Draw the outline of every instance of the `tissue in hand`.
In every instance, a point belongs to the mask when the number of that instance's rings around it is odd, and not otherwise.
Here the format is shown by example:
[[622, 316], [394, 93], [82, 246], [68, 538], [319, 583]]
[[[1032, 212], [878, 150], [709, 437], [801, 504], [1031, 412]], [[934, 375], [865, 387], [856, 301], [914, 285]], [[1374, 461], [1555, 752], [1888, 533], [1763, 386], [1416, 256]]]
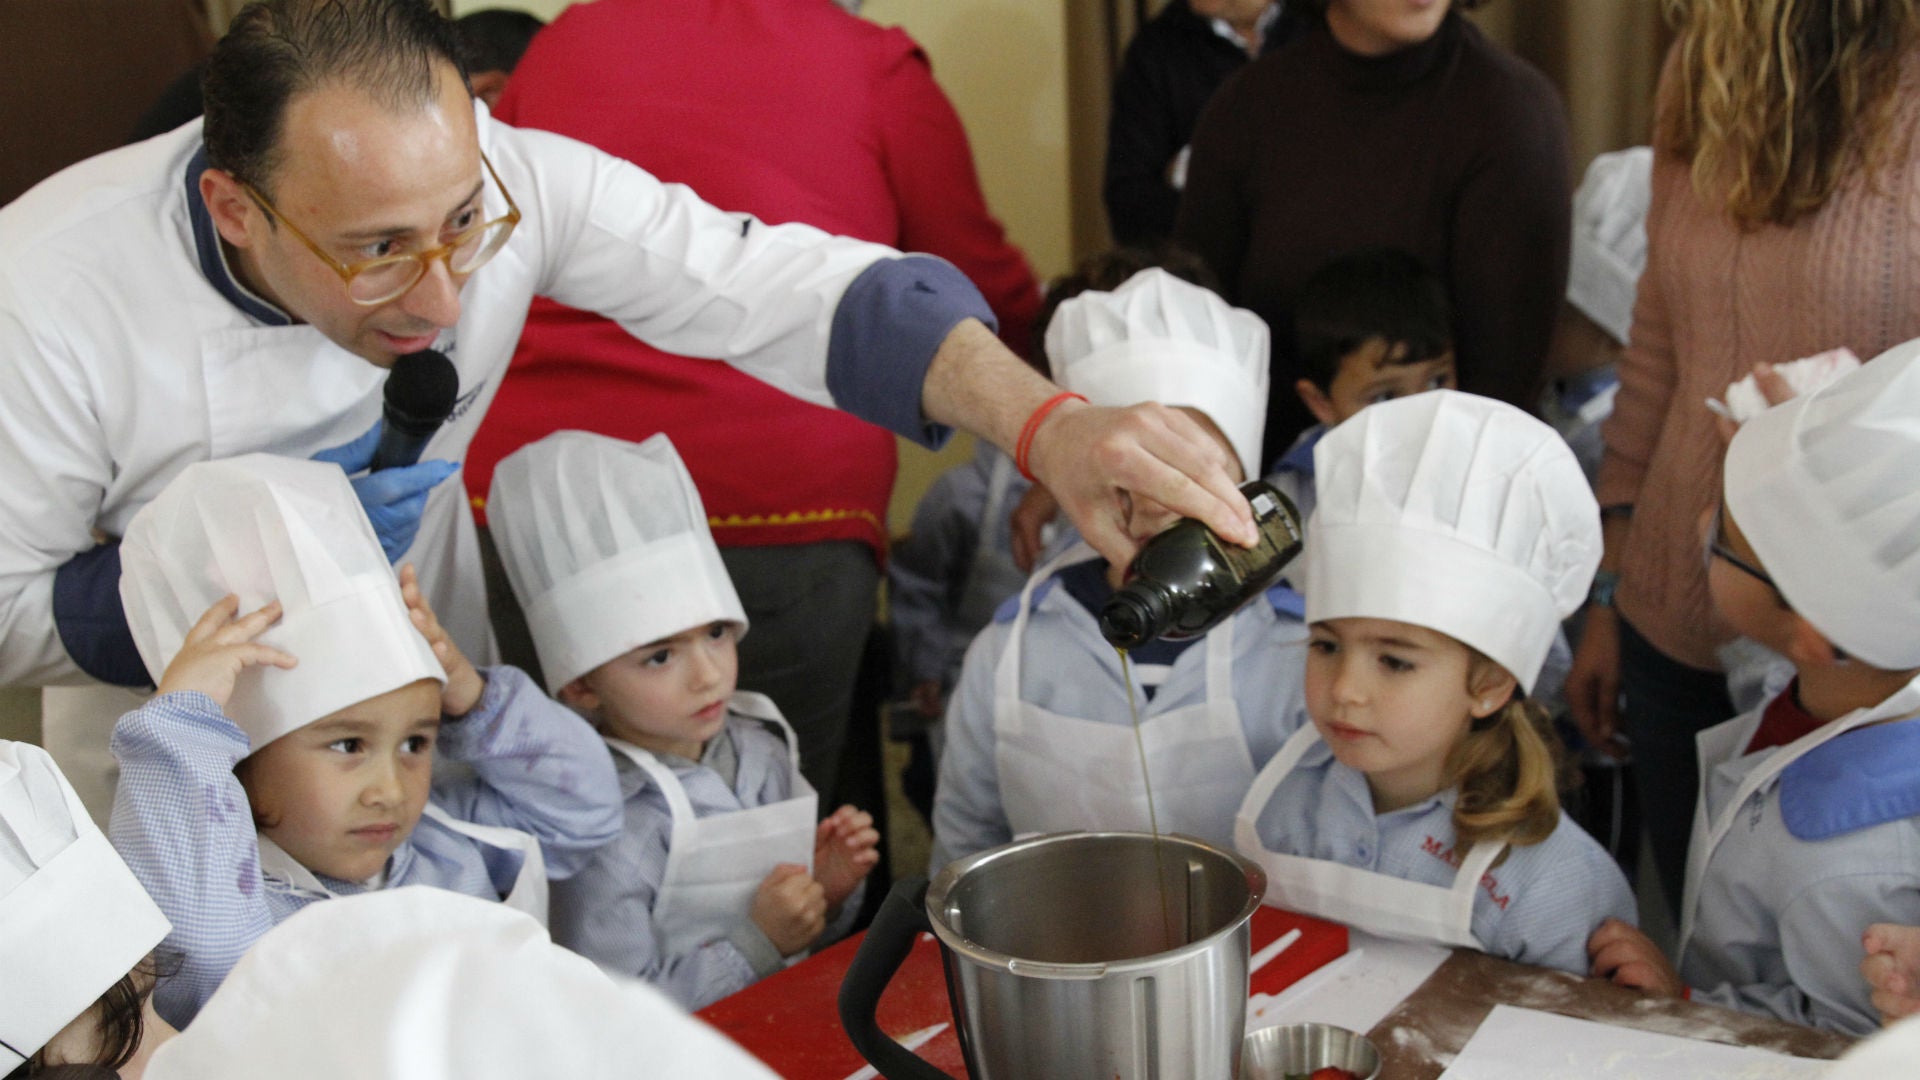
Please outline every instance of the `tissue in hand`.
[[[1787, 382], [1796, 396], [1811, 392], [1861, 366], [1861, 362], [1849, 348], [1842, 347], [1776, 366], [1772, 369]], [[1724, 404], [1710, 399], [1709, 406], [1723, 406], [1714, 410], [1728, 416], [1737, 423], [1743, 423], [1771, 407], [1752, 373], [1729, 385], [1725, 393]]]

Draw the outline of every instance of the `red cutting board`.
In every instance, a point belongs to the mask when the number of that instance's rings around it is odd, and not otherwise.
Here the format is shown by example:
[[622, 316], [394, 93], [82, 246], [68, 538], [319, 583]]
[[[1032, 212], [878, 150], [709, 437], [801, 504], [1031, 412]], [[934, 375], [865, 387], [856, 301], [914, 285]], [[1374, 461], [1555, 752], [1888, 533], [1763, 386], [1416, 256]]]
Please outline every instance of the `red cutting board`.
[[[696, 1013], [789, 1080], [845, 1080], [866, 1065], [841, 1028], [837, 1011], [838, 987], [864, 935], [857, 935]], [[965, 1077], [965, 1068], [948, 1001], [939, 946], [931, 935], [922, 934], [882, 998], [878, 1019], [882, 1030], [900, 1040], [939, 1023], [948, 1025], [915, 1052], [954, 1077]], [[1302, 929], [1301, 939], [1250, 977], [1252, 994], [1274, 994], [1348, 950], [1348, 933], [1342, 925], [1263, 906], [1251, 921], [1251, 950], [1255, 953], [1293, 928]]]

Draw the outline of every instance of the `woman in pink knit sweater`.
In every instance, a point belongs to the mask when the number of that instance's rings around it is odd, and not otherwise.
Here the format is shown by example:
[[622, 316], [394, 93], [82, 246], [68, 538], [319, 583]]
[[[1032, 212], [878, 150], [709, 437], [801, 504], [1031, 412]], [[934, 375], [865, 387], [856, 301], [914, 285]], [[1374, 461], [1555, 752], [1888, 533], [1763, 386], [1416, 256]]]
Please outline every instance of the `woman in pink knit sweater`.
[[1706, 591], [1699, 524], [1720, 489], [1721, 442], [1703, 402], [1755, 368], [1845, 345], [1864, 358], [1920, 334], [1920, 0], [1672, 0], [1682, 31], [1663, 73], [1658, 97], [1648, 255], [1597, 486], [1606, 526], [1606, 549], [1567, 692], [1586, 737], [1604, 746], [1616, 731], [1615, 704], [1624, 693], [1622, 726], [1631, 743], [1643, 813], [1669, 905], [1678, 902], [1696, 787], [1695, 732], [1733, 715], [1716, 651], [1730, 636], [1714, 619]]

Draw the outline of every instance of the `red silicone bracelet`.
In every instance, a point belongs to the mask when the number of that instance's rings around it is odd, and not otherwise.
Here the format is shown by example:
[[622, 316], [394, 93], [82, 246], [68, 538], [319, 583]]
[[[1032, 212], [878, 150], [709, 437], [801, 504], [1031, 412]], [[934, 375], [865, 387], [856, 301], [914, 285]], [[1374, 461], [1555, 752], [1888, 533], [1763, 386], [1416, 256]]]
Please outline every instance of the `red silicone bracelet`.
[[1053, 410], [1069, 399], [1087, 400], [1082, 394], [1064, 391], [1050, 398], [1035, 409], [1026, 421], [1016, 442], [1015, 463], [1020, 474], [1030, 482], [1037, 482], [1028, 467], [1028, 457], [1032, 442], [1040, 425]]

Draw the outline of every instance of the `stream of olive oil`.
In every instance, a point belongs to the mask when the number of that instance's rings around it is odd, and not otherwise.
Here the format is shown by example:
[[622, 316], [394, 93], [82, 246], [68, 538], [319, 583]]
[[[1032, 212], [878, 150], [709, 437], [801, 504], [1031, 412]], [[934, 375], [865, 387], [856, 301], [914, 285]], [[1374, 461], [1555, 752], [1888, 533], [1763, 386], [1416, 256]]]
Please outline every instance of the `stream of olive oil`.
[[1150, 771], [1141, 731], [1139, 709], [1131, 679], [1130, 659], [1126, 648], [1117, 648], [1130, 711], [1149, 815], [1150, 828], [1154, 838], [1154, 854], [1162, 920], [1163, 942], [1162, 951], [1174, 948], [1185, 942], [1175, 936], [1171, 916], [1167, 882], [1163, 858], [1163, 847], [1152, 790]]

